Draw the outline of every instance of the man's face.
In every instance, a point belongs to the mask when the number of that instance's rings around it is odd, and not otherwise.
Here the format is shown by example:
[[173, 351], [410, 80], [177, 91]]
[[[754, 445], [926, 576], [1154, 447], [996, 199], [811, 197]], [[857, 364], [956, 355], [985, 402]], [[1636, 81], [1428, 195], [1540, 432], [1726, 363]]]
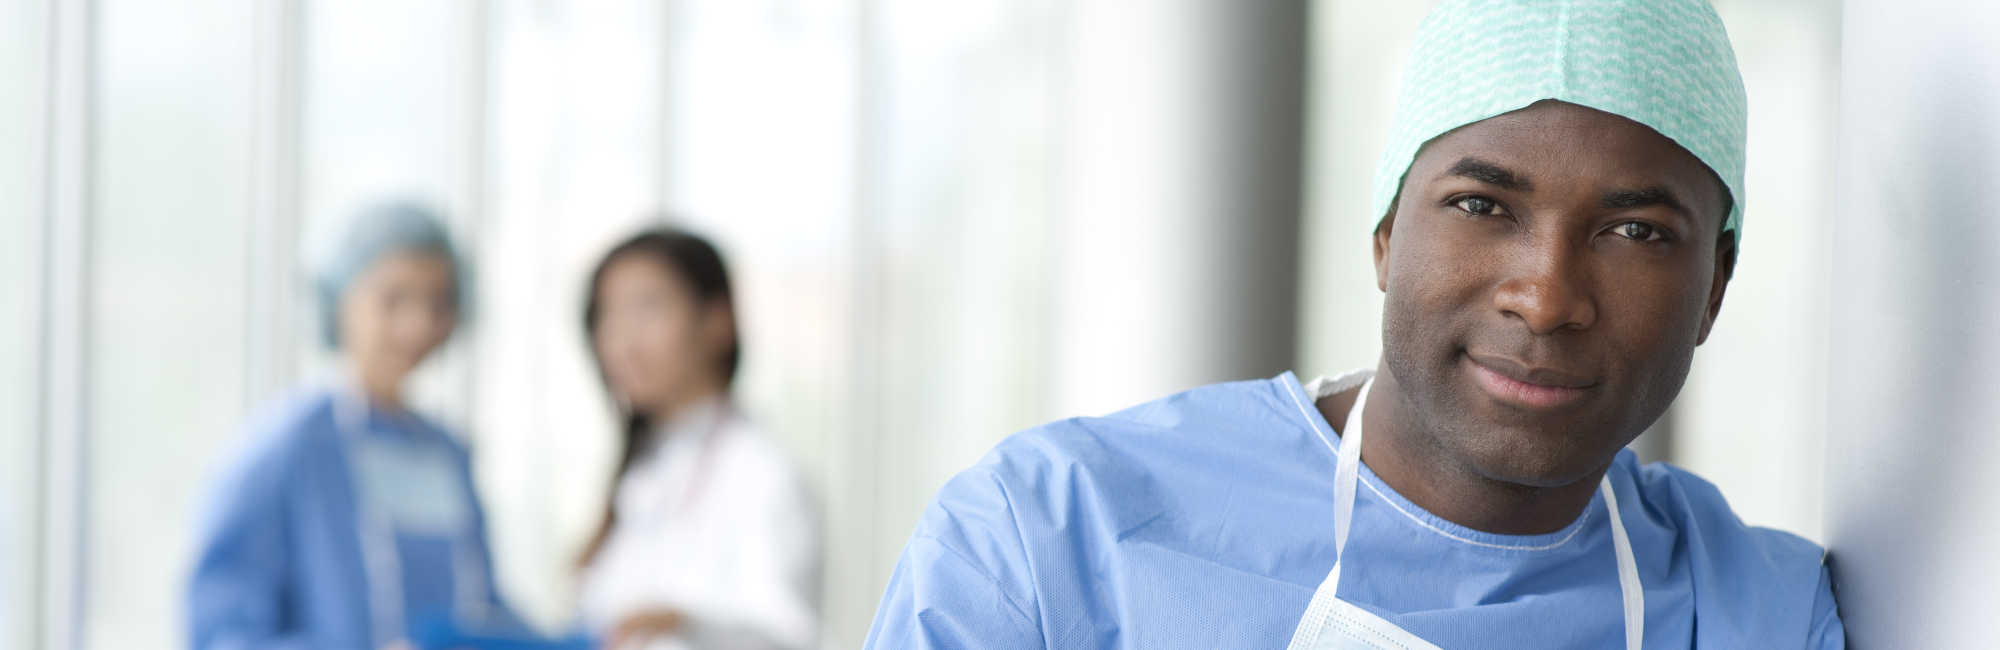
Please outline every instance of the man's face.
[[1566, 103], [1547, 101], [1451, 131], [1423, 147], [1407, 174], [1393, 214], [1375, 236], [1378, 285], [1385, 291], [1384, 360], [1400, 389], [1400, 412], [1418, 420], [1396, 427], [1423, 440], [1446, 461], [1493, 480], [1542, 487], [1566, 485], [1591, 476], [1665, 411], [1683, 385], [1695, 347], [1705, 339], [1719, 309], [1727, 275], [1721, 263], [1732, 242], [1718, 240], [1727, 198], [1720, 181], [1698, 159], [1661, 134], [1622, 117]]

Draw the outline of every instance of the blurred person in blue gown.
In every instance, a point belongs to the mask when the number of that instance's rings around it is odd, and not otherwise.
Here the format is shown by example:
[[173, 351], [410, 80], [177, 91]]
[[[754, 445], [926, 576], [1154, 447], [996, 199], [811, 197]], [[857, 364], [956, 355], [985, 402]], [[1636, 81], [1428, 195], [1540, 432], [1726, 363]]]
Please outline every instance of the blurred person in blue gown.
[[339, 376], [298, 391], [251, 418], [242, 447], [212, 487], [187, 594], [188, 643], [197, 650], [233, 648], [283, 649], [408, 648], [414, 631], [447, 624], [520, 632], [524, 629], [496, 591], [482, 508], [475, 495], [467, 449], [442, 427], [409, 409], [403, 397], [406, 379], [451, 336], [466, 309], [467, 270], [435, 213], [412, 203], [383, 203], [360, 212], [316, 266], [313, 279], [324, 341], [342, 360]]

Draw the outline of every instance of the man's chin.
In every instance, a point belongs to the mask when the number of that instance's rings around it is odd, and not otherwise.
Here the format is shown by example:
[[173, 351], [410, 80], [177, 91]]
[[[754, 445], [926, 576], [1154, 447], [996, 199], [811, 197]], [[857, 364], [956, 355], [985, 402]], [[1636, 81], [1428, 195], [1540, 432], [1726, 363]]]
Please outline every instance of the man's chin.
[[1478, 454], [1473, 458], [1472, 469], [1480, 476], [1489, 480], [1534, 489], [1556, 488], [1572, 485], [1580, 481], [1591, 480], [1608, 465], [1615, 452], [1609, 455], [1587, 454], [1575, 449], [1548, 449], [1516, 444], [1489, 454]]

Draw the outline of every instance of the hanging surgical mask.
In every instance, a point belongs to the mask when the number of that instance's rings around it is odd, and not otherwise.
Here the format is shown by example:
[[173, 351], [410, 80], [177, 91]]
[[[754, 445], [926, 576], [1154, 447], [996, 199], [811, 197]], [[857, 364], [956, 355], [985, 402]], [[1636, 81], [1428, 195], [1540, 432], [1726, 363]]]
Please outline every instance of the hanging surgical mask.
[[362, 437], [353, 441], [350, 447], [358, 497], [367, 511], [383, 518], [398, 534], [437, 537], [456, 536], [471, 528], [471, 507], [459, 481], [456, 461], [449, 451], [436, 446]]
[[357, 535], [368, 583], [372, 636], [377, 645], [406, 638], [410, 632], [403, 607], [404, 585], [398, 537], [421, 537], [444, 541], [452, 549], [453, 623], [485, 619], [485, 577], [479, 560], [461, 538], [473, 534], [473, 499], [461, 481], [457, 458], [449, 448], [433, 443], [370, 434], [365, 403], [354, 390], [339, 392], [334, 417], [344, 433], [356, 504]]
[[[1288, 650], [1438, 650], [1437, 646], [1383, 618], [1338, 596], [1342, 568], [1347, 562], [1347, 541], [1351, 532], [1364, 429], [1364, 410], [1372, 384], [1373, 372], [1364, 371], [1327, 382], [1315, 381], [1306, 391], [1316, 399], [1324, 392], [1339, 392], [1341, 386], [1360, 381], [1358, 393], [1342, 431], [1335, 472], [1333, 531], [1336, 560], [1327, 577], [1318, 587], [1298, 625]], [[1644, 633], [1645, 607], [1634, 555], [1618, 509], [1616, 495], [1608, 475], [1599, 483], [1608, 514], [1621, 587], [1626, 650], [1639, 650]]]

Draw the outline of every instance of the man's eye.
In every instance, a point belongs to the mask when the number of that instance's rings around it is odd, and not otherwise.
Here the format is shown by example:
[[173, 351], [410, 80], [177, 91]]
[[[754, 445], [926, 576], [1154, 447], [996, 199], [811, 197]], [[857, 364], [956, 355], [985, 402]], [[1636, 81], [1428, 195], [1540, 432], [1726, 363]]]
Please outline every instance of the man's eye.
[[1474, 215], [1490, 215], [1495, 214], [1499, 207], [1495, 201], [1485, 197], [1472, 196], [1460, 199], [1453, 204], [1458, 209]]
[[1621, 236], [1641, 242], [1661, 241], [1666, 239], [1664, 231], [1654, 225], [1642, 222], [1626, 222], [1615, 227], [1615, 232]]

